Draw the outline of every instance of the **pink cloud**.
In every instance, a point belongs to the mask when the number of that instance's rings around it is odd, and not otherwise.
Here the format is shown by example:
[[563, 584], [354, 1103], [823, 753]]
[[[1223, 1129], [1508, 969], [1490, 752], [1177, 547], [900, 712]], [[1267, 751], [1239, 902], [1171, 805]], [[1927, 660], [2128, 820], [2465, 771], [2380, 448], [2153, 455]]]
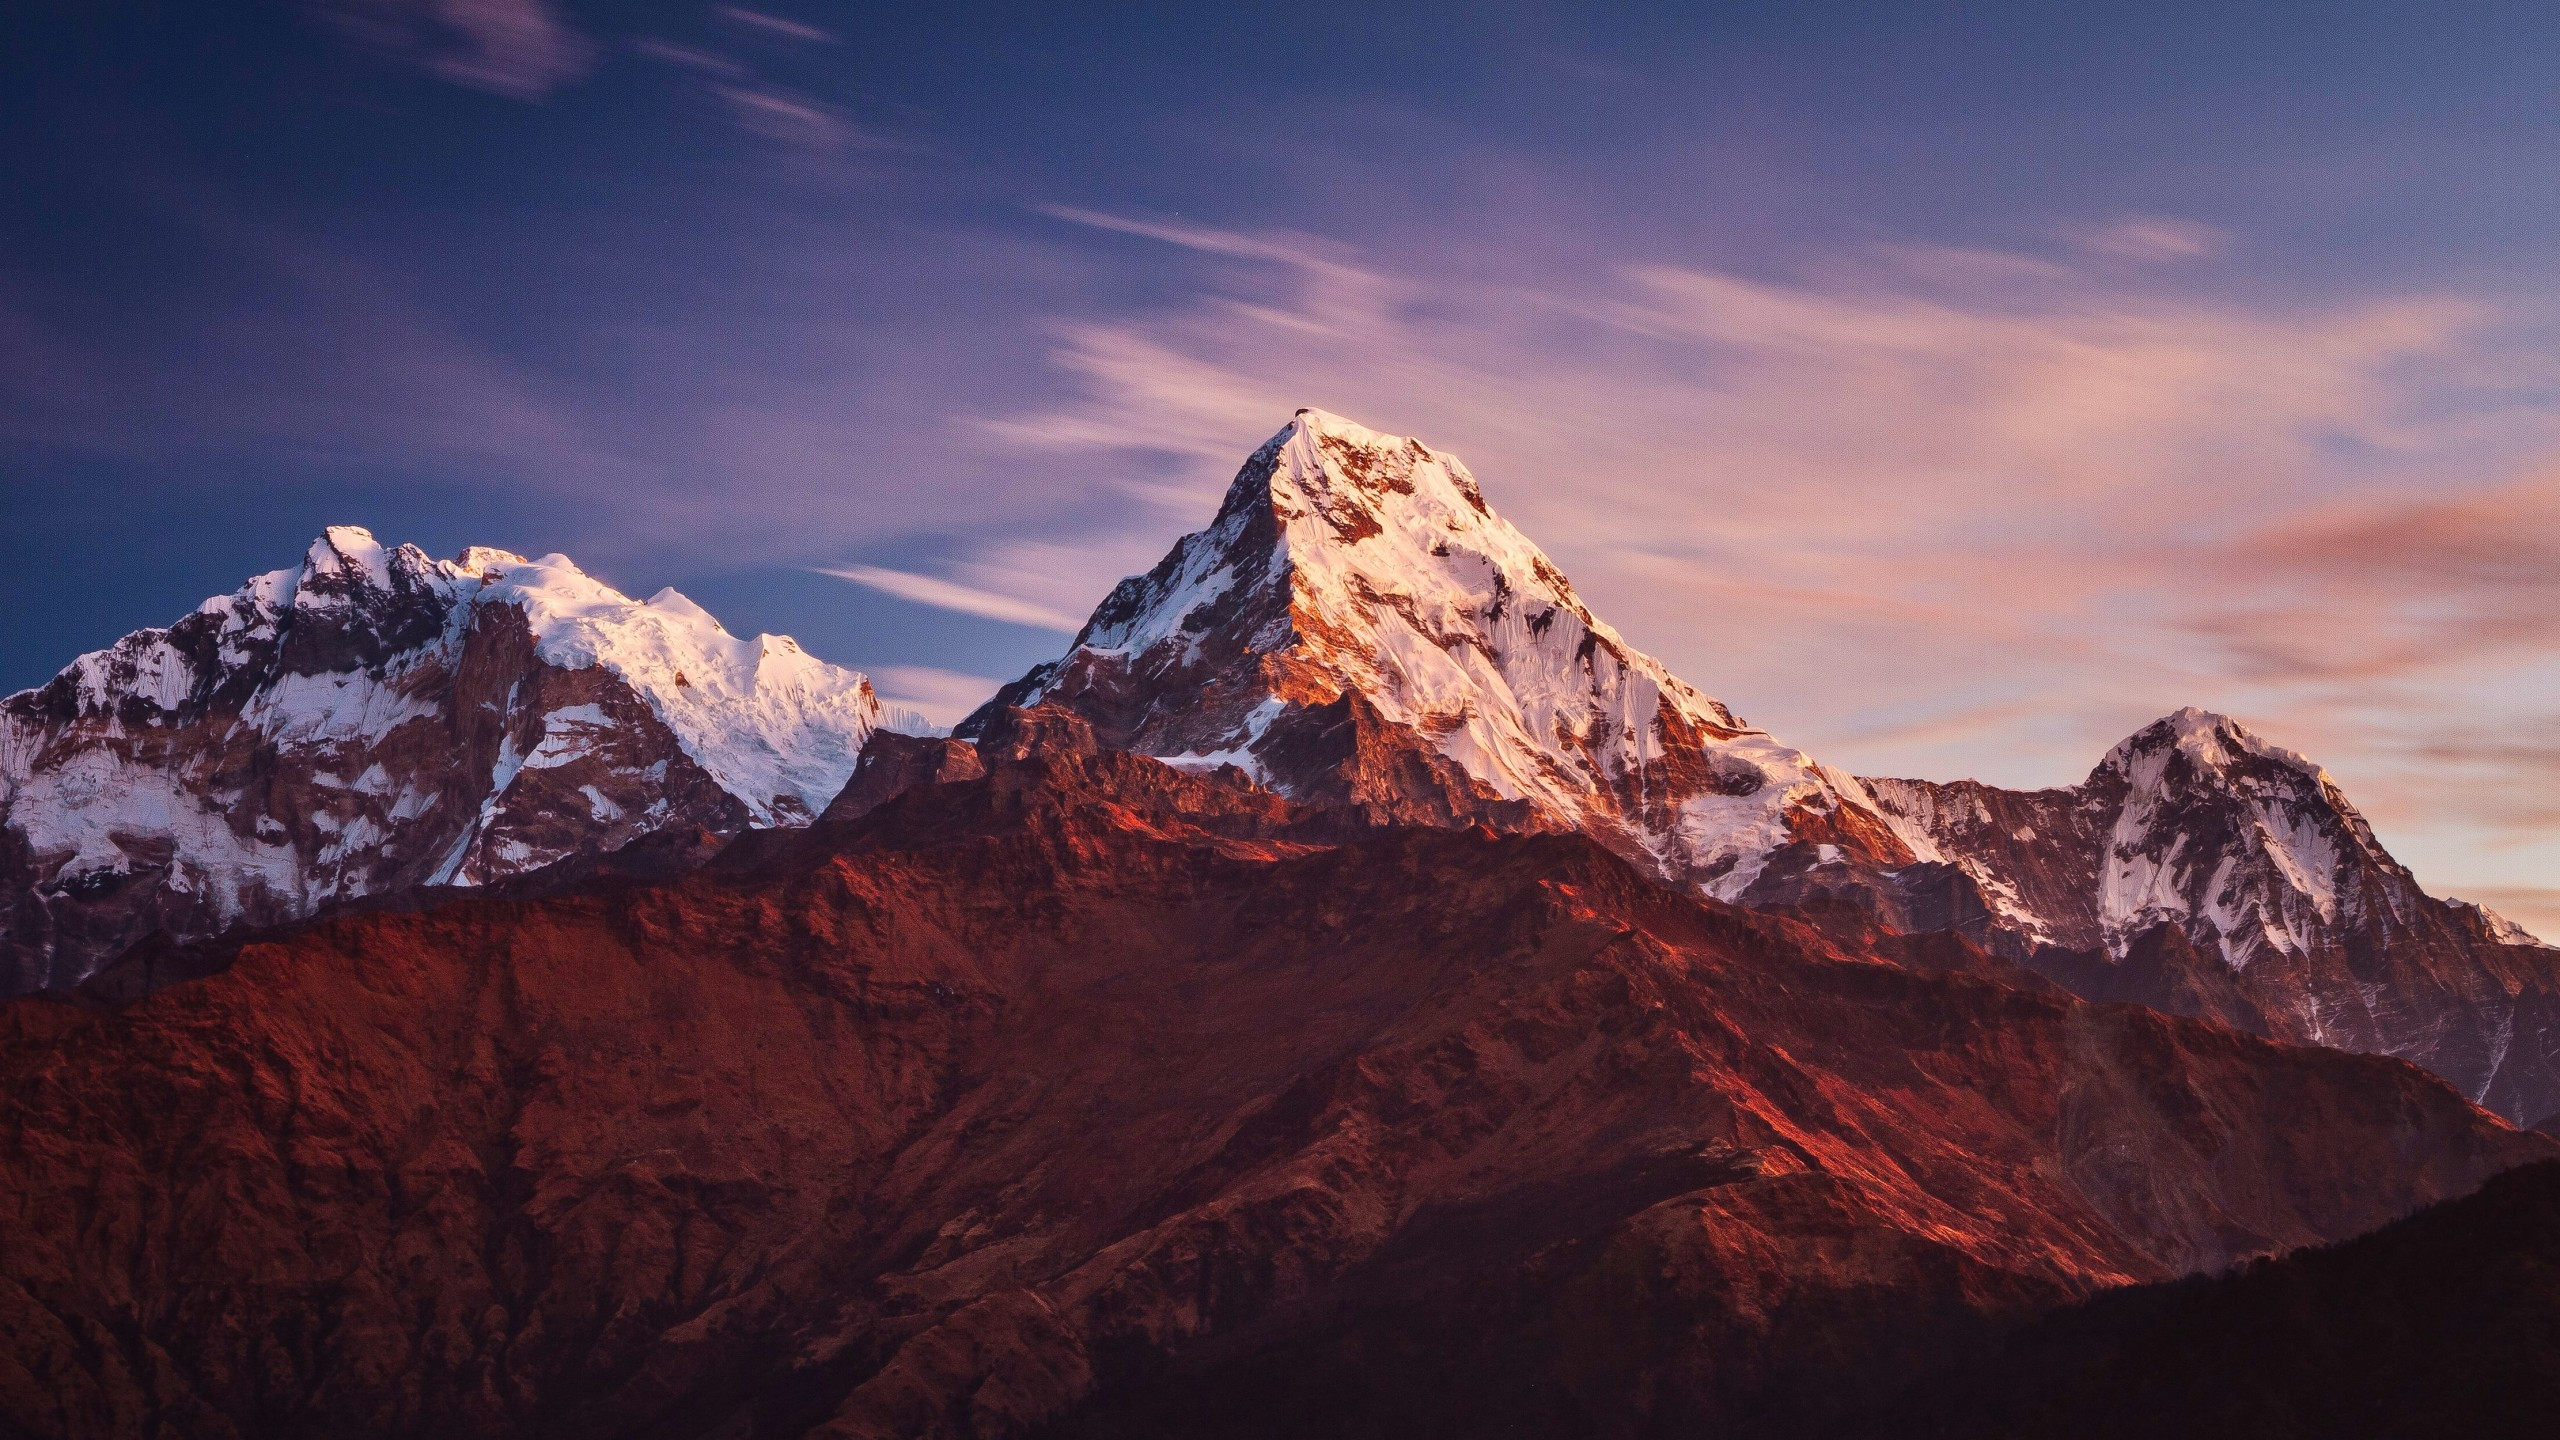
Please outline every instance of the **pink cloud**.
[[737, 127], [764, 138], [817, 151], [836, 150], [861, 135], [833, 106], [769, 85], [750, 83], [718, 83], [710, 88], [727, 106]]
[[879, 667], [870, 674], [884, 706], [913, 710], [935, 725], [952, 726], [992, 696], [1001, 683], [996, 679], [925, 666], [895, 665]]
[[[2550, 358], [2505, 337], [2498, 307], [2459, 293], [2382, 295], [2321, 305], [2253, 305], [2162, 287], [2144, 263], [2209, 260], [2225, 242], [2206, 228], [2153, 218], [2076, 232], [2075, 256], [1897, 246], [1813, 260], [1794, 276], [1746, 275], [1696, 264], [1590, 265], [1582, 286], [1511, 286], [1309, 240], [1057, 209], [1058, 217], [1228, 261], [1191, 301], [1133, 317], [1058, 325], [1052, 359], [1082, 390], [1073, 403], [996, 417], [987, 432], [1003, 443], [1183, 456], [1197, 481], [1142, 492], [1164, 508], [1138, 523], [1158, 546], [1203, 518], [1237, 457], [1298, 405], [1315, 404], [1455, 450], [1622, 630], [1758, 722], [1866, 773], [1976, 774], [2011, 784], [2066, 783], [2142, 721], [2189, 702], [2247, 713], [2329, 763], [2437, 869], [2488, 882], [2543, 860], [2490, 855], [2505, 818], [2442, 825], [2406, 799], [2411, 754], [2371, 728], [2339, 681], [2465, 656], [2458, 673], [2392, 691], [2404, 725], [2534, 713], [2516, 676], [2560, 651], [2549, 484], [2500, 478], [2560, 450], [2552, 411], [2533, 398]], [[2543, 780], [2533, 763], [2511, 756], [2447, 782], [2472, 799]]]
[[814, 567], [816, 572], [897, 597], [915, 604], [1070, 634], [1082, 627], [1083, 616], [1050, 608], [1019, 596], [934, 577], [870, 565], [842, 564]]
[[2489, 652], [2560, 653], [2560, 470], [2548, 470], [2496, 485], [2444, 495], [2383, 495], [2305, 509], [2213, 551], [2220, 564], [2254, 572], [2249, 605], [2197, 623], [2198, 631], [2229, 648], [2239, 662], [2261, 674], [2352, 679], [2475, 663]]
[[2064, 237], [2091, 254], [2115, 260], [2144, 264], [2166, 263], [2204, 257], [2222, 248], [2228, 238], [2219, 230], [2196, 222], [2167, 217], [2133, 216], [2104, 225], [2066, 228]]
[[819, 27], [766, 12], [745, 7], [725, 4], [714, 7], [714, 13], [725, 20], [766, 34], [806, 43], [833, 44], [839, 42], [836, 35]]
[[315, 9], [338, 29], [365, 44], [407, 60], [444, 80], [521, 100], [538, 101], [586, 75], [592, 67], [595, 47], [546, 0], [318, 0]]

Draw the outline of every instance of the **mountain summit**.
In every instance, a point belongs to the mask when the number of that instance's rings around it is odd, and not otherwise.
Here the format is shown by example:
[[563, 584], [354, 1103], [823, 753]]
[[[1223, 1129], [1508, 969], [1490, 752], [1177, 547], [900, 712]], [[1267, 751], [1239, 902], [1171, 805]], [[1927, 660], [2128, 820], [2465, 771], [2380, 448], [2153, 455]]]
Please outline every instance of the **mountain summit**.
[[1008, 686], [961, 730], [976, 735], [998, 709], [1058, 702], [1086, 716], [1106, 743], [1194, 767], [1231, 763], [1286, 797], [1353, 804], [1381, 818], [1585, 832], [1654, 873], [1727, 901], [1765, 897], [1787, 877], [1824, 862], [1900, 867], [1921, 858], [1877, 811], [1859, 782], [1754, 728], [1632, 646], [1589, 610], [1548, 556], [1490, 506], [1458, 458], [1317, 410], [1303, 410], [1243, 465], [1210, 527], [1183, 538], [1151, 572], [1122, 582], [1098, 608], [1066, 654]]
[[1583, 832], [1671, 884], [1744, 905], [1812, 906], [1909, 932], [1952, 930], [2094, 998], [2133, 1000], [2291, 1040], [2398, 1055], [2438, 1070], [2476, 1099], [2524, 1123], [2560, 1109], [2560, 966], [2527, 934], [2479, 907], [2427, 897], [2320, 767], [2219, 715], [2184, 709], [2125, 739], [2079, 787], [2047, 791], [1850, 776], [1768, 736], [1630, 645], [1588, 609], [1549, 557], [1498, 513], [1454, 455], [1306, 409], [1243, 464], [1212, 523], [1110, 594], [1063, 655], [1006, 687], [960, 731], [980, 735], [1006, 708], [1057, 703], [1087, 718], [1100, 742], [1194, 769], [1232, 765], [1286, 798], [1358, 810], [1376, 821]]
[[1975, 783], [1869, 779], [1863, 784], [1915, 844], [1932, 846], [1978, 885], [1993, 915], [1985, 940], [2084, 994], [2208, 1017], [2288, 1040], [2402, 1056], [2445, 1076], [2478, 1101], [2527, 1124], [2560, 1111], [2560, 954], [2484, 907], [2428, 896], [2321, 766], [2223, 716], [2190, 707], [2146, 726], [2114, 747], [2076, 788], [2017, 793]]
[[840, 789], [880, 711], [866, 678], [809, 656], [787, 637], [738, 638], [672, 588], [641, 602], [618, 593], [555, 553], [537, 560], [482, 547], [439, 561], [410, 545], [387, 549], [360, 527], [332, 527], [310, 544], [300, 565], [259, 575], [165, 629], [142, 630], [78, 659], [48, 683], [0, 702], [0, 994], [70, 983], [152, 934], [184, 939], [299, 918], [330, 902], [430, 885], [478, 884], [664, 830], [806, 823]]

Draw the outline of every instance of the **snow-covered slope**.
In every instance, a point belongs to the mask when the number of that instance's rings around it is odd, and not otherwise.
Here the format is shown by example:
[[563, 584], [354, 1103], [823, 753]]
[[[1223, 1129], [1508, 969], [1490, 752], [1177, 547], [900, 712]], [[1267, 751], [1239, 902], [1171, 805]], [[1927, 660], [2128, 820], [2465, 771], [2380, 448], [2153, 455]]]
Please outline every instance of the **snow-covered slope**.
[[2148, 725], [2113, 748], [2079, 787], [2014, 793], [1976, 784], [1867, 779], [1866, 789], [1915, 845], [1931, 845], [1978, 885], [1995, 915], [1993, 942], [2084, 993], [2213, 1016], [2283, 1038], [2398, 1055], [2446, 1075], [2474, 1097], [2528, 1123], [2560, 1108], [2560, 954], [2481, 906], [2429, 897], [2320, 766], [2223, 716], [2189, 708]]
[[554, 554], [537, 560], [477, 547], [448, 562], [338, 526], [313, 541], [299, 567], [264, 573], [166, 629], [143, 630], [77, 660], [47, 685], [0, 700], [0, 905], [8, 990], [70, 982], [152, 933], [184, 938], [295, 918], [333, 901], [430, 884], [473, 884], [623, 843], [658, 829], [806, 823], [840, 788], [880, 709], [864, 677], [810, 657], [787, 637], [739, 638], [674, 590], [634, 602]]
[[1005, 688], [990, 706], [1060, 703], [1084, 713], [1107, 743], [1190, 765], [1233, 764], [1296, 799], [1343, 799], [1390, 818], [1542, 825], [1588, 832], [1669, 878], [1736, 899], [1824, 864], [1896, 867], [1922, 857], [1874, 812], [1859, 782], [1756, 730], [1631, 646], [1589, 610], [1550, 559], [1491, 508], [1465, 465], [1416, 441], [1306, 409], [1244, 464], [1211, 527], [1183, 538], [1152, 572], [1124, 581], [1096, 611], [1066, 655]]
[[[2122, 794], [2099, 878], [2099, 923], [2106, 948], [2120, 956], [2140, 934], [2165, 923], [2189, 926], [2194, 939], [2210, 942], [2235, 970], [2268, 953], [2301, 953], [2337, 926], [2405, 924], [2402, 901], [2416, 888], [2325, 771], [2298, 753], [2269, 743], [2230, 719], [2189, 707], [2120, 742], [2090, 779], [2091, 790]], [[2366, 874], [2389, 877], [2401, 884], [2358, 885]]]
[[684, 752], [725, 790], [745, 803], [755, 824], [804, 824], [839, 791], [881, 710], [865, 677], [810, 656], [790, 636], [733, 637], [709, 613], [670, 587], [639, 604], [589, 577], [557, 553], [532, 562], [500, 551], [473, 549], [454, 563], [462, 587], [478, 574], [481, 587], [467, 603], [513, 605], [527, 616], [541, 660], [566, 670], [601, 667], [633, 689], [676, 737]]

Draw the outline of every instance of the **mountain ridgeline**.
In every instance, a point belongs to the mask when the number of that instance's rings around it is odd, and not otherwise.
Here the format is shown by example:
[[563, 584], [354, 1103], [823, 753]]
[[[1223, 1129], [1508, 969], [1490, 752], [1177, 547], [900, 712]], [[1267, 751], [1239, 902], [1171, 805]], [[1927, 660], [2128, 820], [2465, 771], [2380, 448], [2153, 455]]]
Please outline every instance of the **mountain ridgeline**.
[[[2480, 907], [2428, 897], [2319, 767], [2220, 716], [2183, 710], [2126, 739], [2076, 788], [2041, 791], [1849, 775], [1771, 737], [1633, 647], [1583, 603], [1557, 565], [1497, 512], [1457, 457], [1308, 409], [1245, 461], [1212, 522], [1107, 596], [1065, 654], [1004, 687], [959, 733], [974, 737], [1004, 710], [1051, 705], [1081, 716], [1102, 744], [1194, 770], [1227, 766], [1288, 800], [1382, 823], [1583, 834], [1668, 884], [1728, 903], [1843, 917], [1905, 933], [1952, 932], [2090, 998], [2133, 1001], [2278, 1038], [2406, 1057], [2520, 1124], [2560, 1111], [2560, 971], [2548, 946]], [[123, 956], [299, 920], [327, 907], [522, 876], [649, 837], [802, 825], [836, 795], [883, 713], [866, 680], [772, 636], [741, 641], [675, 591], [633, 602], [552, 555], [538, 561], [480, 548], [443, 562], [342, 526], [315, 540], [300, 566], [259, 576], [166, 629], [137, 632], [0, 706], [0, 991], [75, 985]]]
[[1908, 932], [1955, 931], [2090, 998], [2133, 1001], [2282, 1038], [2410, 1058], [2521, 1124], [2560, 1110], [2560, 954], [2481, 907], [2427, 897], [2321, 769], [2221, 716], [2183, 710], [2126, 739], [2074, 790], [2013, 793], [1977, 783], [1852, 778], [1745, 724], [1592, 616], [1555, 564], [1493, 510], [1465, 465], [1420, 443], [1307, 410], [1244, 464], [1213, 523], [1107, 597], [1065, 655], [1010, 684], [961, 734], [1005, 706], [1052, 702], [1086, 716], [1106, 742], [1193, 767], [1230, 763], [1283, 796], [1398, 821], [1582, 832], [1667, 882], [1736, 904], [1840, 910]]
[[[568, 563], [475, 548], [449, 561], [333, 528], [302, 559], [0, 702], [0, 975], [0, 1070], [0, 1436], [798, 1440], [2095, 1433], [2144, 1425], [2128, 1363], [2191, 1367], [2190, 1333], [2226, 1337], [2177, 1412], [2200, 1432], [2273, 1433], [2221, 1377], [2265, 1363], [2272, 1395], [2371, 1379], [2327, 1414], [2506, 1416], [2550, 1378], [2525, 1340], [2464, 1368], [2395, 1341], [2402, 1302], [2500, 1336], [2549, 1319], [2548, 1166], [2461, 1203], [2493, 1176], [2560, 1157], [2560, 1138], [2514, 1125], [2560, 1110], [2556, 952], [2480, 908], [2426, 896], [2319, 767], [2222, 717], [2183, 710], [2127, 738], [2077, 787], [2046, 791], [1851, 776], [1773, 738], [1627, 644], [1448, 454], [1306, 410], [1246, 461], [1211, 524], [1109, 595], [1073, 642], [946, 736], [902, 733], [863, 679], [771, 635], [742, 640], [673, 590], [633, 601]], [[2363, 1246], [2281, 1261], [2452, 1202]]]

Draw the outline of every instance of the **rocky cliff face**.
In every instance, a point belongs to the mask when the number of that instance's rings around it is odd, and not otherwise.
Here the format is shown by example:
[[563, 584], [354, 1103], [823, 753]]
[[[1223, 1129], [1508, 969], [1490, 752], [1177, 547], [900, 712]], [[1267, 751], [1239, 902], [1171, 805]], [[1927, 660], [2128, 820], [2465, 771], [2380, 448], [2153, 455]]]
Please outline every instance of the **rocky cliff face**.
[[35, 996], [0, 1006], [1, 1421], [28, 1436], [862, 1436], [1785, 1433], [1913, 1372], [1998, 1315], [2361, 1231], [2556, 1147], [2501, 1126], [2410, 1065], [2270, 1042], [2133, 1008], [2088, 1006], [1980, 956], [1930, 972], [1794, 922], [1681, 895], [1580, 837], [1389, 826], [1100, 748], [1091, 727], [1055, 713], [989, 716], [980, 747], [891, 739], [855, 801], [809, 831], [752, 833], [691, 874], [528, 899], [462, 894], [420, 913], [352, 913], [247, 949], [229, 971], [109, 1009]]
[[144, 630], [76, 661], [47, 685], [0, 700], [0, 994], [70, 984], [147, 937], [183, 939], [299, 918], [330, 902], [436, 885], [473, 885], [667, 829], [804, 823], [839, 790], [879, 711], [866, 679], [809, 657], [785, 636], [738, 640], [676, 591], [633, 602], [555, 556], [536, 561], [481, 548], [444, 562], [342, 526], [315, 540], [300, 567], [264, 574], [163, 630]]
[[1307, 409], [1244, 464], [1211, 527], [1182, 539], [1152, 572], [1123, 582], [1096, 611], [1065, 656], [1008, 685], [963, 735], [999, 707], [1059, 703], [1087, 716], [1106, 743], [1194, 768], [1231, 764], [1285, 796], [1354, 807], [1379, 818], [1582, 832], [1662, 877], [1722, 899], [1784, 896], [1807, 869], [1826, 865], [1898, 870], [1919, 859], [1853, 780], [1758, 731], [1636, 649], [1590, 611], [1551, 560], [1491, 508], [1463, 463], [1415, 441]]
[[2189, 709], [2148, 726], [2117, 746], [2077, 788], [2020, 794], [1977, 784], [1870, 779], [1864, 783], [1884, 812], [1975, 880], [1988, 902], [1992, 942], [2088, 995], [2204, 1015], [2285, 1039], [2398, 1056], [2420, 1063], [2521, 1124], [2560, 1110], [2560, 954], [2480, 907], [2428, 897], [2322, 769], [2301, 755], [2265, 741], [2229, 718]]

